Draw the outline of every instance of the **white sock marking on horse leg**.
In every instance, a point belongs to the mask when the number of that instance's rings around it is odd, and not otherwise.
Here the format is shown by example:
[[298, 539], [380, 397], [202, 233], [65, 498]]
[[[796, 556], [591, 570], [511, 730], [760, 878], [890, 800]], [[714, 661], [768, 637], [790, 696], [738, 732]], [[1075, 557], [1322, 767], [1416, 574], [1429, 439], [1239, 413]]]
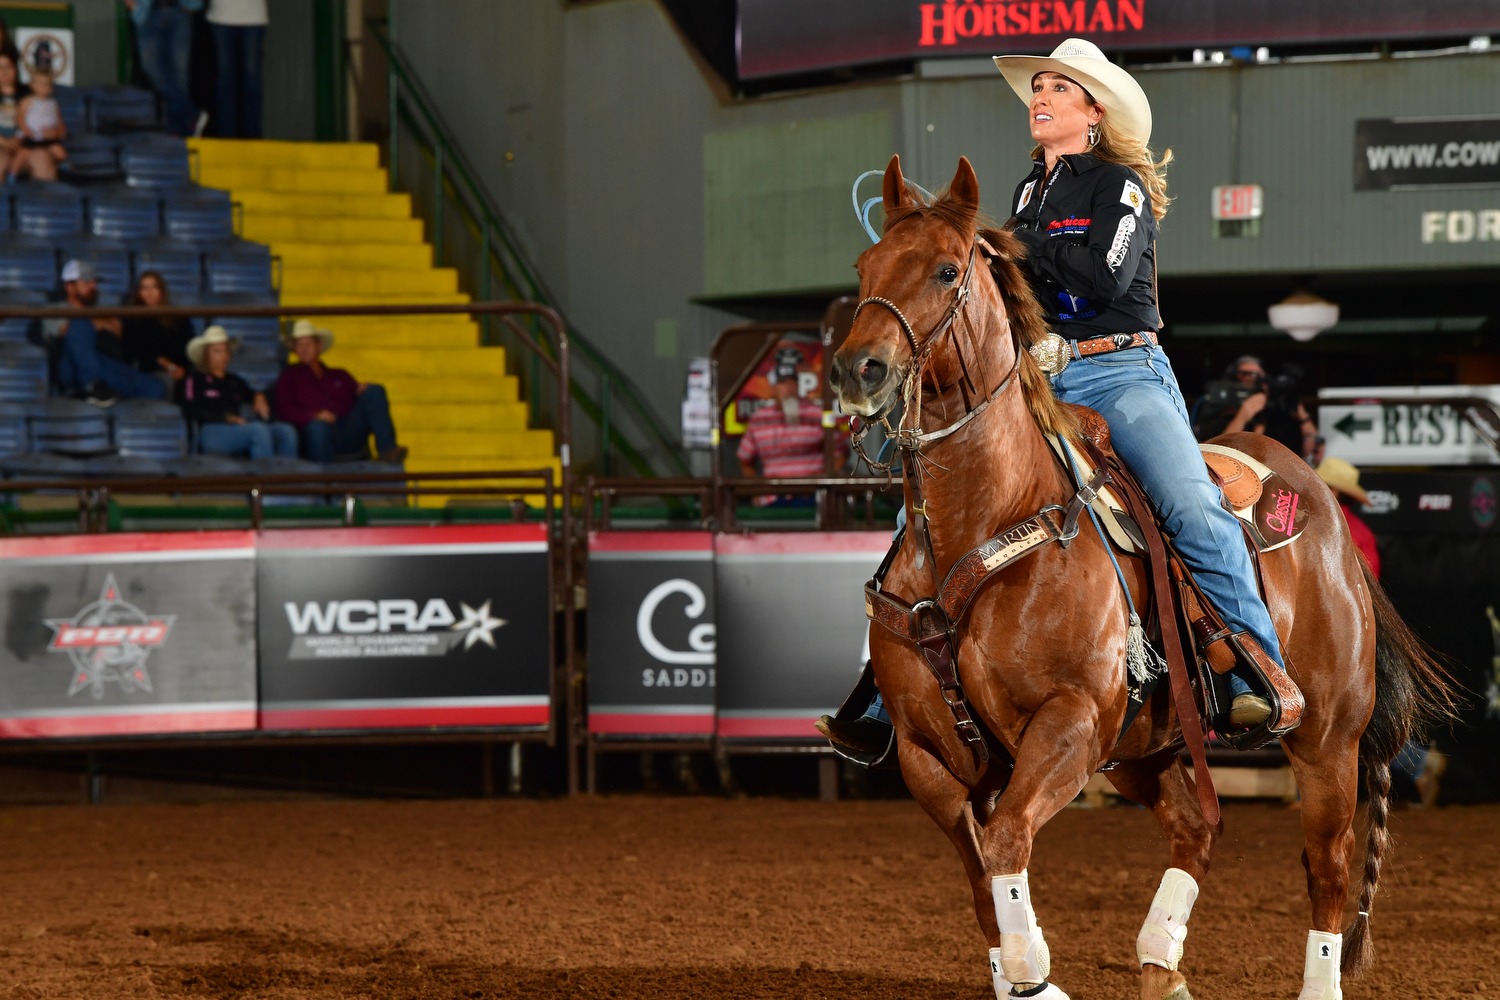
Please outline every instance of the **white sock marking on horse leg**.
[[1001, 938], [1001, 972], [1016, 988], [1029, 988], [1046, 981], [1050, 968], [1050, 955], [1030, 902], [1028, 874], [1024, 871], [1018, 874], [992, 877], [992, 891]]
[[989, 953], [989, 961], [995, 993], [998, 1000], [1004, 1000], [1008, 997], [1012, 984], [1006, 979], [1002, 970], [1002, 948], [990, 948]]
[[1137, 940], [1137, 952], [1140, 965], [1153, 964], [1175, 972], [1183, 954], [1184, 942], [1188, 932], [1187, 924], [1199, 891], [1196, 881], [1184, 870], [1169, 867], [1165, 872]]
[[1340, 970], [1342, 937], [1338, 934], [1310, 930], [1307, 942], [1303, 986], [1298, 1000], [1342, 1000], [1340, 980]]

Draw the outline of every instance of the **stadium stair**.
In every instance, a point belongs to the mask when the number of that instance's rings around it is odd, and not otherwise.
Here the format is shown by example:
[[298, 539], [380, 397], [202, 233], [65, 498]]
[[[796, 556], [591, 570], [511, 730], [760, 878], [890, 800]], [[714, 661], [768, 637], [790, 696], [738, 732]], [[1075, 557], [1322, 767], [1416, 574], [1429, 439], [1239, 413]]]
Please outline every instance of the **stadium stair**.
[[[280, 298], [290, 306], [401, 303], [466, 303], [455, 269], [436, 267], [419, 218], [413, 218], [410, 195], [390, 192], [375, 144], [189, 139], [199, 184], [228, 190], [243, 209], [241, 237], [269, 244], [282, 263]], [[401, 443], [409, 448], [408, 471], [474, 471], [553, 468], [555, 483], [561, 479], [552, 432], [528, 428], [528, 406], [519, 396], [517, 379], [507, 374], [504, 348], [479, 346], [479, 325], [465, 315], [413, 317], [327, 317], [319, 323], [334, 331], [336, 342], [328, 363], [350, 370], [358, 379], [386, 385]], [[422, 497], [423, 505], [442, 504], [449, 497]]]

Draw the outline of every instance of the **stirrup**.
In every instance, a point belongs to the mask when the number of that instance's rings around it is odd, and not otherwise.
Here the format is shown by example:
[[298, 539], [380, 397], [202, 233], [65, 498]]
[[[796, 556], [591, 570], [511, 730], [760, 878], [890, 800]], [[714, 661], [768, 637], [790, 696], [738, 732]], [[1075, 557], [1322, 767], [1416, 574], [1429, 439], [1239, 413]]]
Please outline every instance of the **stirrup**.
[[[1214, 714], [1215, 729], [1219, 737], [1232, 748], [1239, 750], [1257, 749], [1278, 739], [1300, 726], [1305, 708], [1305, 700], [1300, 690], [1287, 672], [1272, 659], [1248, 632], [1222, 633], [1205, 646], [1204, 655], [1212, 663], [1223, 659], [1226, 649], [1233, 657], [1233, 665], [1246, 668], [1261, 681], [1259, 694], [1267, 699], [1271, 708], [1269, 716], [1258, 725], [1237, 729], [1228, 725], [1228, 709], [1224, 707]], [[1217, 646], [1222, 643], [1221, 648], [1212, 651], [1206, 646]], [[1215, 673], [1228, 673], [1220, 670], [1215, 663]]]

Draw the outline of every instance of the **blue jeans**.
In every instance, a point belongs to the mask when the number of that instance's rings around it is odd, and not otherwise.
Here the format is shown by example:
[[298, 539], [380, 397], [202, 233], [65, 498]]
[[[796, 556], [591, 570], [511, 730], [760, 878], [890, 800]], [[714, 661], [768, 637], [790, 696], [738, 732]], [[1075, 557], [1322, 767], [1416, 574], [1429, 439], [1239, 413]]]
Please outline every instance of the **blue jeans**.
[[383, 385], [370, 384], [357, 396], [353, 410], [332, 424], [314, 419], [302, 428], [303, 449], [305, 458], [325, 464], [340, 455], [367, 454], [369, 436], [374, 435], [377, 454], [383, 454], [396, 447], [396, 433], [390, 413], [388, 398]]
[[263, 76], [263, 55], [266, 26], [241, 26], [210, 23], [217, 59], [214, 134], [221, 137], [262, 138]]
[[167, 130], [185, 137], [193, 134], [198, 112], [192, 101], [189, 90], [193, 23], [191, 13], [178, 7], [151, 9], [143, 23], [137, 26], [137, 39], [142, 69], [166, 105]]
[[96, 383], [103, 383], [122, 398], [166, 399], [166, 385], [154, 375], [141, 372], [113, 358], [99, 354], [96, 337], [113, 335], [98, 332], [88, 320], [70, 320], [62, 337], [62, 352], [58, 366], [57, 378], [62, 389], [69, 391], [86, 391]]
[[1207, 597], [1232, 631], [1248, 631], [1275, 662], [1282, 664], [1279, 641], [1267, 609], [1258, 592], [1253, 568], [1237, 518], [1221, 505], [1222, 493], [1209, 477], [1188, 420], [1186, 407], [1168, 358], [1159, 347], [1135, 348], [1075, 360], [1051, 381], [1059, 399], [1097, 409], [1109, 425], [1114, 449], [1136, 475], [1173, 543]]
[[208, 423], [200, 425], [198, 431], [198, 446], [200, 453], [256, 459], [274, 456], [297, 457], [297, 435], [294, 427], [284, 422], [268, 422], [250, 421], [244, 424]]

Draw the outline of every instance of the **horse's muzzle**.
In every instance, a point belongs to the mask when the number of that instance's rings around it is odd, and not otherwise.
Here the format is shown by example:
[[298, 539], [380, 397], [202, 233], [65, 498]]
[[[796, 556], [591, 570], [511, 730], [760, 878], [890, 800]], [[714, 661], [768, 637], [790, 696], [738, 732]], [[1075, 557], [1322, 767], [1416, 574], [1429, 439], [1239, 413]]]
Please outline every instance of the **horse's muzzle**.
[[891, 370], [888, 364], [867, 353], [848, 361], [840, 354], [833, 359], [830, 375], [830, 382], [838, 397], [844, 411], [860, 417], [873, 417], [886, 408], [889, 385], [891, 381]]

